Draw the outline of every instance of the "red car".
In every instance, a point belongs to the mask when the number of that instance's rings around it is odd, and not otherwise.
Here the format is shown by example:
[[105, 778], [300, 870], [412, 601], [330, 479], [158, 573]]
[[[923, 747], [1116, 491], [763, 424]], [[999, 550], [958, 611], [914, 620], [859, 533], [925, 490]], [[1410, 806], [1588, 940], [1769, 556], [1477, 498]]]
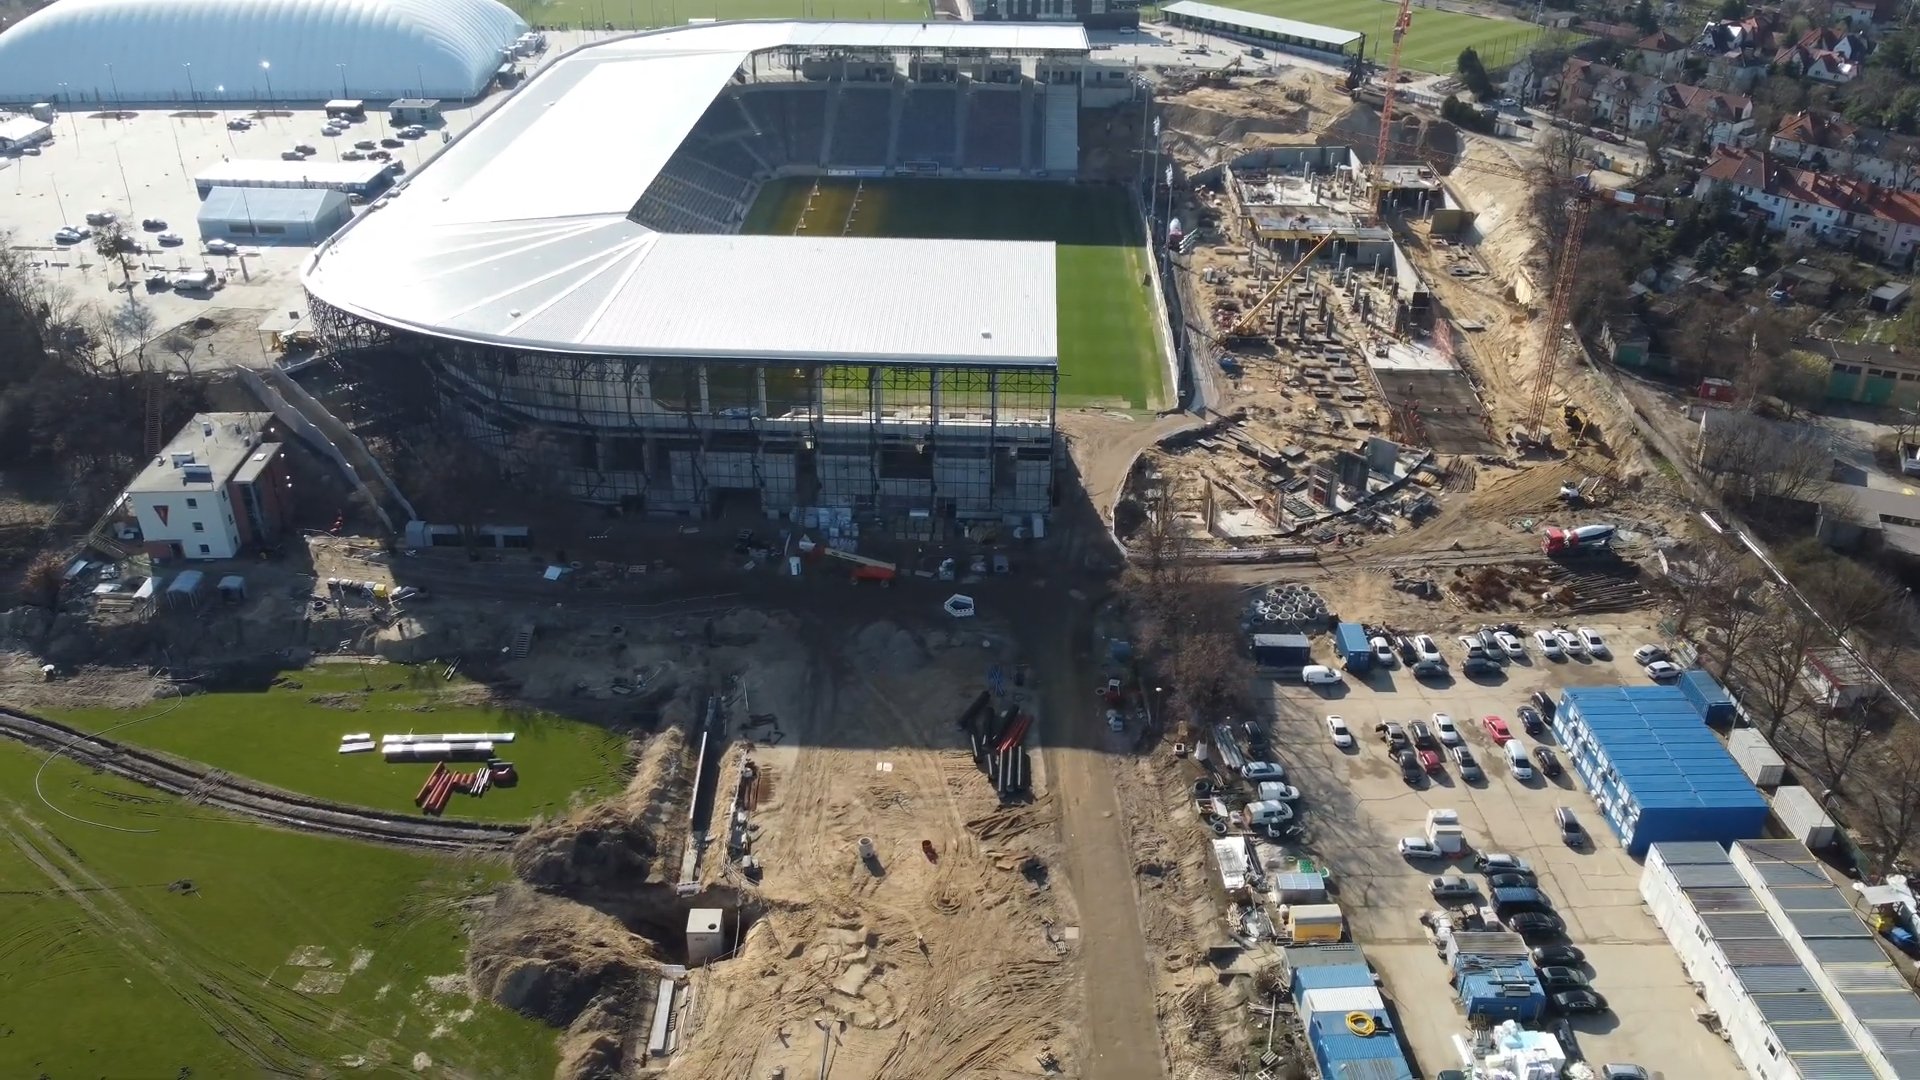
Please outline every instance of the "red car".
[[1439, 774], [1442, 769], [1442, 759], [1436, 751], [1429, 749], [1419, 749], [1418, 754], [1418, 759], [1423, 770], [1429, 774]]
[[1503, 745], [1512, 740], [1513, 737], [1506, 723], [1499, 716], [1489, 715], [1483, 718], [1483, 724], [1487, 732], [1497, 745]]

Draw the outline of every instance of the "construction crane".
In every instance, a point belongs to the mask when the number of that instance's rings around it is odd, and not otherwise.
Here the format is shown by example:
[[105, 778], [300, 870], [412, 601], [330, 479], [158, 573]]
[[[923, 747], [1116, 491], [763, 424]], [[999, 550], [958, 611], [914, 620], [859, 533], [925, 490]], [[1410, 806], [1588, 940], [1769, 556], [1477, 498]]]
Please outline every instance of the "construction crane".
[[1411, 22], [1411, 0], [1400, 0], [1398, 11], [1392, 33], [1392, 48], [1380, 113], [1378, 138], [1371, 173], [1374, 205], [1377, 212], [1385, 191], [1384, 172], [1387, 153], [1391, 144], [1391, 124], [1398, 81], [1401, 69], [1402, 47]]
[[[1570, 334], [1571, 303], [1584, 236], [1596, 193], [1584, 175], [1554, 179], [1567, 196], [1567, 220], [1563, 236], [1548, 239], [1555, 247], [1548, 297], [1548, 325], [1541, 358], [1522, 429], [1529, 437], [1544, 443], [1550, 436], [1546, 418], [1561, 354]], [[1428, 163], [1438, 173], [1444, 173], [1448, 167], [1472, 169], [1532, 184], [1538, 181], [1541, 174], [1518, 166], [1464, 157], [1448, 162], [1427, 148], [1388, 139], [1385, 119], [1391, 106], [1391, 86], [1375, 160], [1376, 174], [1389, 153], [1397, 151]], [[1329, 125], [1309, 129], [1309, 134], [1336, 134]]]
[[1214, 338], [1215, 343], [1244, 335], [1258, 319], [1264, 309], [1286, 286], [1333, 238], [1333, 233], [1329, 232], [1322, 235], [1297, 262], [1287, 269], [1273, 286], [1257, 301], [1251, 305], [1238, 321], [1227, 330]]

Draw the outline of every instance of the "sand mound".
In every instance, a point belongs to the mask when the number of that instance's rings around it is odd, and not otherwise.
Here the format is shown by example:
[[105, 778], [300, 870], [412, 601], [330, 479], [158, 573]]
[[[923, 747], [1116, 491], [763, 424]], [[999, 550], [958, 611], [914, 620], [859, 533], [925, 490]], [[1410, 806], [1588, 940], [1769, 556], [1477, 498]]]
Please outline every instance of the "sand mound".
[[658, 973], [657, 963], [647, 940], [629, 931], [616, 917], [587, 906], [544, 895], [518, 884], [505, 887], [498, 895], [492, 915], [475, 930], [468, 960], [468, 976], [477, 991], [510, 1009], [557, 1026], [572, 1025], [593, 1005], [602, 1013], [630, 1014], [633, 996], [643, 974]]
[[850, 658], [864, 670], [893, 674], [907, 674], [924, 666], [930, 660], [927, 647], [920, 637], [892, 622], [880, 621], [868, 625], [858, 633], [850, 644]]

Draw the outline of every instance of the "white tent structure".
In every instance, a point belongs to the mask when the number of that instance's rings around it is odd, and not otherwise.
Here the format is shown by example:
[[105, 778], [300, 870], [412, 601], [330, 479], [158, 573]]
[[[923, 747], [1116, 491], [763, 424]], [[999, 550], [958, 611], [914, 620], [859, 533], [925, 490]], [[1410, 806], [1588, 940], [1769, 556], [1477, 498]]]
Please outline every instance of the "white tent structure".
[[340, 97], [378, 99], [414, 96], [465, 99], [478, 96], [499, 66], [502, 51], [527, 29], [525, 22], [496, 0], [60, 0], [0, 33], [0, 100], [127, 104], [322, 101]]

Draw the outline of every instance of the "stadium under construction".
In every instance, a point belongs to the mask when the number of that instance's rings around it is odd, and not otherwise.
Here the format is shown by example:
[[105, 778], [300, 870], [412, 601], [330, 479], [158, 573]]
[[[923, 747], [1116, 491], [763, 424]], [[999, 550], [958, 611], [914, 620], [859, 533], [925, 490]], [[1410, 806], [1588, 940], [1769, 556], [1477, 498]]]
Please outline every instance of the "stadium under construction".
[[763, 183], [782, 177], [889, 178], [1074, 179], [1082, 102], [1123, 100], [1132, 90], [1124, 72], [1088, 65], [1086, 32], [1077, 25], [758, 22], [688, 26], [590, 45], [552, 63], [315, 253], [302, 274], [323, 346], [351, 369], [411, 367], [433, 388], [434, 422], [487, 448], [506, 466], [538, 446], [575, 497], [633, 512], [703, 515], [752, 501], [769, 514], [812, 505], [973, 519], [1046, 513], [1053, 502], [1060, 375], [1054, 244], [1041, 242], [862, 237], [851, 227], [859, 197], [841, 220], [803, 213], [789, 236], [740, 234]]

